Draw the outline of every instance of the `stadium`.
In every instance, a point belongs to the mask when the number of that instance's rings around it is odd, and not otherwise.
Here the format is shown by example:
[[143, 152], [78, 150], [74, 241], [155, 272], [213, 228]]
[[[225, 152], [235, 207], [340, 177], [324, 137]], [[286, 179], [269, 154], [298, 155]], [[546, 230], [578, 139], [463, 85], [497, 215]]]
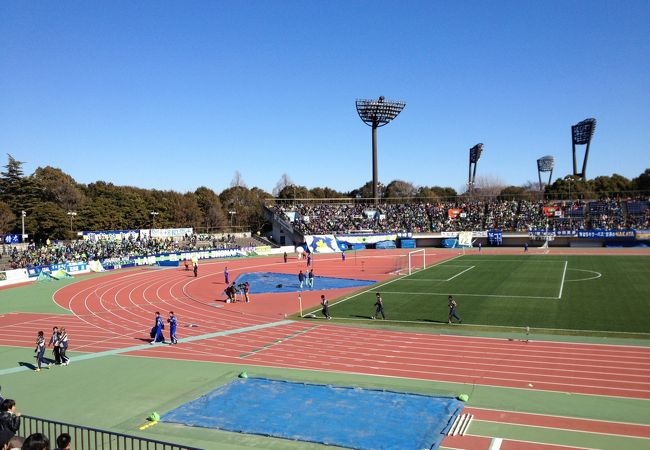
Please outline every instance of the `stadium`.
[[2, 12], [0, 141], [7, 156], [0, 173], [0, 450], [101, 449], [247, 449], [638, 450], [650, 448], [650, 175], [647, 143], [647, 4], [611, 7], [603, 4], [518, 4], [348, 2], [177, 2], [86, 5], [6, 4]]

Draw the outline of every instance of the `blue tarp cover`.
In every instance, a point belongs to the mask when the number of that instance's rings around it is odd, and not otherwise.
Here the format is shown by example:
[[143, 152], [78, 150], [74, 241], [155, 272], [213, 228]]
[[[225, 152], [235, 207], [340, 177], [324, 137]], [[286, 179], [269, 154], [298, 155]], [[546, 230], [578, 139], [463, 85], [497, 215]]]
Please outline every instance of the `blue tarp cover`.
[[[236, 282], [238, 284], [249, 281], [252, 294], [261, 293], [271, 293], [294, 292], [300, 291], [298, 277], [298, 273], [293, 274], [266, 272], [255, 272], [243, 274], [237, 277]], [[315, 276], [313, 290], [323, 290], [344, 288], [370, 286], [377, 282], [373, 280], [363, 280], [343, 278]], [[307, 282], [305, 281], [302, 290], [308, 290]], [[307, 269], [302, 271], [307, 276]]]
[[259, 378], [249, 378], [235, 380], [162, 416], [161, 421], [211, 428], [361, 449], [437, 449], [456, 416], [463, 410], [463, 403], [451, 397], [437, 397], [417, 394], [367, 389], [292, 382]]

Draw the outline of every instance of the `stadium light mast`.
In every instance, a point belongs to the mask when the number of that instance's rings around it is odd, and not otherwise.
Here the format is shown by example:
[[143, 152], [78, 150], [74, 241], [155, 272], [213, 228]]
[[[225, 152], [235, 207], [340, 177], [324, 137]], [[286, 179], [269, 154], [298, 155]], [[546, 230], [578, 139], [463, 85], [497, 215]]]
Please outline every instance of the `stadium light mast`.
[[555, 162], [553, 156], [547, 156], [540, 157], [537, 161], [538, 174], [539, 182], [539, 190], [542, 191], [543, 189], [543, 185], [541, 175], [544, 172], [549, 172], [549, 175], [547, 184], [549, 185], [551, 184], [552, 176], [553, 171]]
[[66, 214], [70, 216], [70, 228], [71, 234], [73, 231], [73, 218], [77, 216], [77, 212], [75, 211], [68, 211]]
[[473, 192], [477, 168], [477, 164], [481, 156], [484, 147], [484, 143], [479, 143], [469, 149], [469, 164], [468, 185], [468, 189], [471, 195], [472, 191]]
[[[595, 131], [596, 125], [596, 119], [592, 118], [588, 118], [571, 127], [572, 135], [573, 168], [573, 176], [576, 176], [586, 180], [586, 170], [590, 146], [591, 140]], [[576, 145], [586, 145], [584, 158], [582, 168], [580, 172], [577, 171], [576, 156]]]
[[360, 99], [356, 99], [356, 108], [359, 116], [363, 122], [372, 127], [372, 158], [373, 174], [372, 195], [375, 203], [378, 203], [378, 178], [377, 155], [377, 128], [384, 126], [397, 117], [406, 104], [400, 101], [386, 101], [384, 96], [380, 96], [378, 100]]

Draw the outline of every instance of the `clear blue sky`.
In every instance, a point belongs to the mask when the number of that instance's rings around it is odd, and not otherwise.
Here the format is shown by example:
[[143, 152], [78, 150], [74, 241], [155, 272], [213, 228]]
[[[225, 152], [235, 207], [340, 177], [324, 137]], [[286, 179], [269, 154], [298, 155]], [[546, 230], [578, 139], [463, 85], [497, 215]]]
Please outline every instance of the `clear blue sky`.
[[589, 177], [617, 172], [632, 179], [650, 165], [650, 0], [641, 1], [353, 1], [110, 1], [5, 1], [0, 3], [0, 163], [6, 164], [5, 152], [25, 162], [26, 173], [47, 165], [58, 167], [82, 183], [102, 180], [120, 185], [187, 191], [205, 184], [218, 192], [227, 187], [238, 169], [249, 187], [258, 186], [270, 192], [284, 172], [298, 184], [350, 190], [371, 179], [371, 130], [357, 117], [354, 99], [384, 97], [406, 101], [407, 107], [394, 122], [379, 130], [379, 180], [402, 179], [420, 185], [462, 186], [466, 180], [468, 149], [480, 141], [486, 145], [477, 174], [494, 176], [511, 185], [537, 179], [535, 159], [548, 154], [556, 156], [556, 177], [571, 172], [570, 125], [591, 116], [598, 120], [587, 173]]

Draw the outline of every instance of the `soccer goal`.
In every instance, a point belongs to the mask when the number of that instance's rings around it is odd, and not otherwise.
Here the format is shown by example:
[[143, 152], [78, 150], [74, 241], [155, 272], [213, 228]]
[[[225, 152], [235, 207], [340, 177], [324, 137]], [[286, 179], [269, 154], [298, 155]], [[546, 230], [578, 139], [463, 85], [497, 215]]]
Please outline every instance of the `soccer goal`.
[[411, 275], [413, 272], [425, 269], [426, 267], [426, 254], [425, 249], [421, 249], [413, 251], [408, 253], [408, 275]]

